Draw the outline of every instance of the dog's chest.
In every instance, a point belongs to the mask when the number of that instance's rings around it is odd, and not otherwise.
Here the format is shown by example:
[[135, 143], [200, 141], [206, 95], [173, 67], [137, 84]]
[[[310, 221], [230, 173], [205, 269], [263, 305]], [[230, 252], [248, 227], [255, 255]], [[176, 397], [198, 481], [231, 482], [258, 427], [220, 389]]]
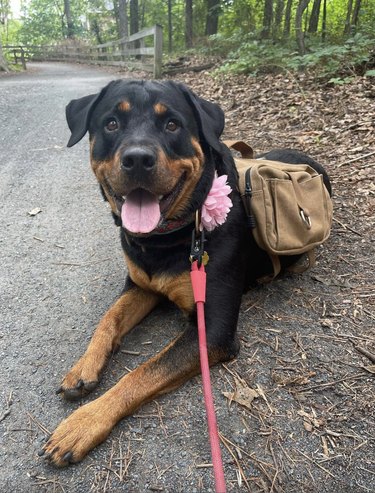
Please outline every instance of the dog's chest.
[[187, 313], [193, 312], [194, 308], [194, 300], [189, 271], [186, 271], [180, 274], [175, 275], [161, 274], [156, 274], [150, 277], [146, 272], [139, 267], [125, 255], [127, 265], [130, 278], [135, 284], [145, 290], [154, 292], [166, 297], [175, 304], [183, 311]]

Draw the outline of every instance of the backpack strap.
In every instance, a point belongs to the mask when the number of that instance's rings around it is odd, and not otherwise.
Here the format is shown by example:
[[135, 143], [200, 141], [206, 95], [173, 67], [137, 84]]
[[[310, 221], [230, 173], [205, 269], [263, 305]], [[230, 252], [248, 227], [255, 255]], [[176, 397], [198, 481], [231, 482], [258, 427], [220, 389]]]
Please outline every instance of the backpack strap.
[[304, 253], [302, 258], [306, 261], [299, 262], [301, 261], [297, 261], [297, 263], [291, 266], [289, 266], [286, 270], [291, 273], [302, 273], [311, 268], [315, 265], [316, 259], [316, 249], [314, 248]]
[[246, 143], [242, 141], [230, 140], [226, 140], [222, 142], [227, 146], [227, 147], [235, 150], [239, 152], [240, 152], [242, 158], [245, 159], [254, 159], [254, 152], [251, 146]]
[[[301, 258], [295, 264], [290, 266], [285, 269], [285, 272], [296, 274], [302, 273], [311, 268], [315, 265], [316, 257], [316, 252], [314, 247], [313, 249], [308, 251], [303, 254]], [[273, 273], [263, 276], [257, 279], [257, 283], [264, 284], [271, 282], [280, 274], [281, 270], [280, 256], [271, 254], [270, 252], [267, 252], [272, 264], [273, 269]]]

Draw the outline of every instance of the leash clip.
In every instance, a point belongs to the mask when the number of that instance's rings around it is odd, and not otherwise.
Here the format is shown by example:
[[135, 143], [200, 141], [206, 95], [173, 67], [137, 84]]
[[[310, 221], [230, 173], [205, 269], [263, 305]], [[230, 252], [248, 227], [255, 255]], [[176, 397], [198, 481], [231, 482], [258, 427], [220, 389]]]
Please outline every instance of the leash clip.
[[189, 259], [192, 264], [196, 260], [199, 268], [203, 262], [204, 267], [208, 263], [209, 257], [207, 253], [204, 249], [204, 244], [205, 240], [204, 231], [201, 231], [198, 236], [195, 229], [193, 229], [192, 236], [191, 249]]
[[192, 264], [196, 260], [200, 268], [203, 262], [204, 267], [209, 262], [209, 257], [207, 253], [204, 249], [204, 245], [205, 239], [204, 231], [200, 224], [200, 214], [197, 210], [196, 216], [196, 220], [195, 227], [192, 232], [191, 250], [189, 259]]

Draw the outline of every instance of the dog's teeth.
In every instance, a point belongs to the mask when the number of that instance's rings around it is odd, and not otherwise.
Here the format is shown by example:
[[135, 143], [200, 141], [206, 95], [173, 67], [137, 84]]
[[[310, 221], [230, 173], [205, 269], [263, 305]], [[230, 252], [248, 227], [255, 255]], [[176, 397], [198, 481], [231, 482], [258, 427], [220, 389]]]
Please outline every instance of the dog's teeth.
[[159, 202], [160, 201], [163, 199], [163, 195], [159, 195], [158, 198]]
[[124, 196], [126, 195], [122, 196], [122, 198], [125, 202], [126, 199], [126, 196]]

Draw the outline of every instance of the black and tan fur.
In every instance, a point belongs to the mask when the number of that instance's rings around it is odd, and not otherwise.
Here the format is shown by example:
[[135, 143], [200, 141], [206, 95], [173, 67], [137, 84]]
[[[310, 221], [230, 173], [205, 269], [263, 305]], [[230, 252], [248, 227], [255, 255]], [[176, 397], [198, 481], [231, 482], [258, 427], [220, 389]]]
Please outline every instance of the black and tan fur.
[[[181, 84], [172, 82], [130, 81], [119, 80], [111, 83], [100, 92], [71, 102], [67, 107], [67, 120], [72, 133], [68, 146], [75, 145], [88, 131], [90, 136], [91, 164], [105, 197], [109, 201], [116, 224], [121, 227], [120, 211], [124, 198], [134, 190], [143, 189], [162, 198], [160, 204], [163, 219], [171, 231], [156, 231], [149, 234], [133, 234], [120, 227], [121, 240], [128, 271], [127, 281], [122, 294], [101, 320], [85, 353], [63, 379], [60, 391], [68, 399], [78, 398], [88, 393], [97, 385], [108, 358], [119, 345], [123, 336], [142, 320], [162, 299], [168, 298], [192, 318], [190, 325], [158, 354], [124, 377], [112, 388], [97, 399], [79, 408], [58, 426], [44, 447], [44, 454], [59, 467], [81, 460], [90, 450], [105, 439], [117, 422], [146, 402], [177, 387], [200, 371], [196, 324], [194, 320], [195, 310], [189, 274], [189, 254], [195, 211], [200, 209], [210, 189], [215, 173], [228, 175], [233, 206], [225, 223], [207, 235], [206, 249], [211, 257], [207, 267], [207, 289], [206, 318], [209, 359], [211, 365], [234, 357], [239, 350], [236, 329], [242, 293], [258, 278], [273, 271], [267, 254], [257, 246], [246, 224], [245, 213], [236, 186], [237, 177], [231, 153], [219, 140], [224, 126], [224, 114], [217, 105], [201, 99]], [[293, 151], [274, 151], [272, 159], [293, 160]], [[314, 166], [324, 175], [324, 170], [314, 162]]]

